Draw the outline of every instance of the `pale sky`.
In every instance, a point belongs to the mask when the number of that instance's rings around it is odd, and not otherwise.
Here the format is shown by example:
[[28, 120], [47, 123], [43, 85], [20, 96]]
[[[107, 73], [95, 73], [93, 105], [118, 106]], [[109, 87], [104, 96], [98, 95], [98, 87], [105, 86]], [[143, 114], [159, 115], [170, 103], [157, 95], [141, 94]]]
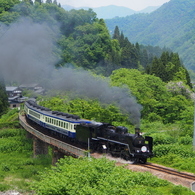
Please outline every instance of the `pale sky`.
[[114, 5], [127, 7], [136, 11], [138, 11], [144, 9], [149, 6], [160, 6], [167, 2], [171, 1], [169, 0], [58, 0], [56, 1], [62, 5], [70, 5], [76, 7], [92, 7], [90, 8], [105, 6], [110, 5]]

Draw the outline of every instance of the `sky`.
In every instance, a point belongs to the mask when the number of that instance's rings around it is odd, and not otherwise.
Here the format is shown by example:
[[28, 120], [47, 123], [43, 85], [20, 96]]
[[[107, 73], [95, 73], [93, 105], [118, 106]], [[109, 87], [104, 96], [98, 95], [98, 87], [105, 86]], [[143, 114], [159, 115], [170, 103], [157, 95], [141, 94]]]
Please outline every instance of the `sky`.
[[160, 6], [167, 2], [171, 1], [169, 0], [58, 0], [56, 1], [62, 5], [70, 5], [76, 7], [89, 7], [93, 8], [98, 7], [110, 5], [114, 5], [127, 7], [136, 11], [138, 11], [144, 9], [149, 6]]

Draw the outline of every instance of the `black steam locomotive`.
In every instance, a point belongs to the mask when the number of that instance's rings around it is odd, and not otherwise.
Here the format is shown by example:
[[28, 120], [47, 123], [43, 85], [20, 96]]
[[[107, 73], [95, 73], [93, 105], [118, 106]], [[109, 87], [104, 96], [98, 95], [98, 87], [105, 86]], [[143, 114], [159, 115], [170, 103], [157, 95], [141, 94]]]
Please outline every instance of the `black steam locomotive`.
[[148, 158], [153, 156], [152, 149], [153, 145], [153, 141], [152, 137], [147, 136], [143, 137], [140, 132], [139, 128], [135, 128], [135, 134], [128, 133], [128, 128], [120, 126], [116, 127], [112, 125], [105, 123], [98, 122], [82, 119], [78, 116], [56, 111], [51, 111], [50, 109], [40, 106], [33, 100], [27, 100], [24, 107], [27, 119], [36, 123], [41, 126], [52, 134], [54, 133], [65, 140], [70, 141], [73, 145], [76, 144], [82, 147], [89, 147], [90, 151], [97, 152], [105, 152], [110, 154], [115, 157], [119, 157], [126, 160], [130, 160], [135, 162], [146, 163], [147, 159]]

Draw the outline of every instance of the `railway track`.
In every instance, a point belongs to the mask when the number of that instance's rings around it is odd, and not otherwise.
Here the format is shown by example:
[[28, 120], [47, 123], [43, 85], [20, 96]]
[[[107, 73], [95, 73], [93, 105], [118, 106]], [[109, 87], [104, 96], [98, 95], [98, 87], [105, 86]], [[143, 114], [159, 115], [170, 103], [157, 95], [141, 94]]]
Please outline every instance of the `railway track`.
[[148, 163], [144, 165], [139, 165], [142, 166], [147, 167], [147, 168], [158, 171], [168, 174], [176, 176], [181, 178], [188, 179], [194, 181], [195, 181], [195, 175], [189, 173], [181, 172], [178, 171], [173, 169], [169, 168], [154, 164]]

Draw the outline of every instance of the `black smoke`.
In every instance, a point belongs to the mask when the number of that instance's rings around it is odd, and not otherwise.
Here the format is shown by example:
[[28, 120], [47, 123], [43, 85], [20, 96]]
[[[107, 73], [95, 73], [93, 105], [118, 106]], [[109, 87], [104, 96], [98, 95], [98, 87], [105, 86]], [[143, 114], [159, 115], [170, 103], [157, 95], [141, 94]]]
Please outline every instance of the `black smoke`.
[[131, 93], [129, 89], [126, 87], [121, 88], [121, 87], [110, 86], [108, 79], [104, 79], [100, 77], [94, 76], [88, 71], [69, 68], [65, 68], [54, 72], [56, 73], [51, 78], [50, 88], [54, 89], [58, 89], [62, 90], [66, 92], [71, 92], [77, 97], [95, 99], [99, 100], [103, 104], [108, 104], [113, 103], [117, 105], [123, 113], [128, 114], [130, 119], [133, 124], [139, 127], [141, 115], [141, 111], [142, 107], [137, 102], [135, 98]]

